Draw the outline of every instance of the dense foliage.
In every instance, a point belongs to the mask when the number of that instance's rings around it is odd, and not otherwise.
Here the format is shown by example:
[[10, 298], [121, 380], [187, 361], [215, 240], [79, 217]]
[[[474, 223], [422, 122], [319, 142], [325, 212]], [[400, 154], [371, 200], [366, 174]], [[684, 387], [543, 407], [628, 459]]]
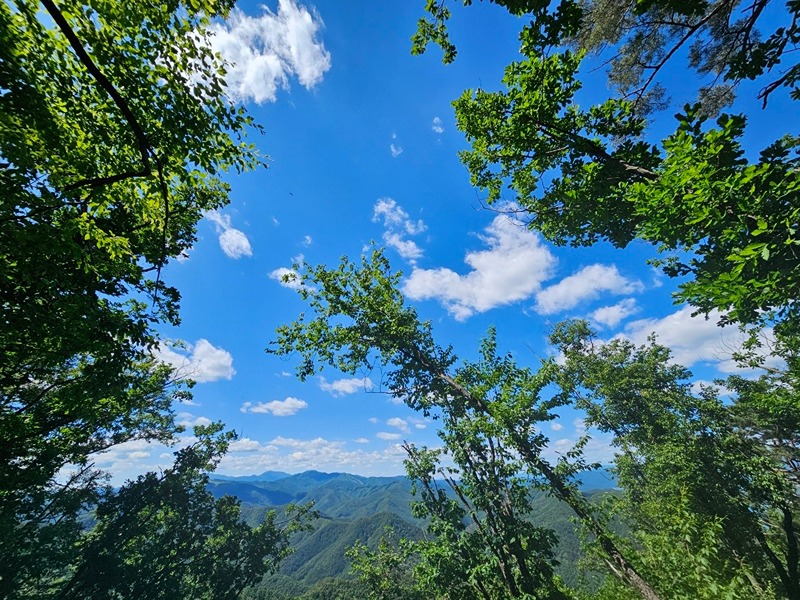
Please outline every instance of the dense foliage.
[[[800, 4], [790, 0], [782, 10], [769, 0], [744, 3], [735, 0], [697, 2], [576, 0], [536, 1], [498, 3], [529, 20], [520, 33], [520, 59], [507, 66], [500, 91], [468, 90], [454, 104], [458, 125], [472, 146], [461, 154], [474, 184], [488, 192], [488, 201], [512, 200], [524, 209], [532, 227], [557, 244], [589, 245], [603, 239], [621, 248], [638, 239], [654, 244], [666, 256], [657, 262], [668, 275], [683, 277], [677, 297], [706, 313], [719, 309], [725, 319], [745, 323], [778, 321], [794, 328], [800, 320], [798, 264], [800, 214], [797, 135], [793, 130], [757, 149], [745, 145], [747, 114], [720, 114], [713, 123], [708, 119], [731, 102], [742, 81], [757, 80], [765, 107], [770, 96], [788, 92], [797, 100], [799, 68], [788, 51], [800, 41]], [[455, 56], [445, 25], [450, 13], [443, 2], [428, 2], [431, 17], [421, 21], [414, 48], [420, 52], [430, 40], [443, 46], [447, 61]], [[583, 108], [576, 100], [587, 69], [603, 66], [604, 48], [609, 62], [609, 85], [617, 93], [605, 101]], [[653, 111], [666, 106], [667, 91], [687, 103], [673, 121], [674, 132], [657, 142], [647, 138], [649, 125], [660, 117]], [[695, 87], [666, 90], [658, 81], [662, 71], [683, 56], [699, 75]], [[773, 28], [766, 35], [758, 31], [763, 27]]]
[[[271, 523], [245, 532], [238, 524], [238, 505], [229, 500], [211, 505], [204, 491], [202, 470], [211, 465], [207, 449], [182, 450], [174, 467], [159, 477], [152, 474], [115, 492], [104, 489], [102, 476], [93, 468], [92, 455], [118, 443], [140, 439], [170, 441], [178, 431], [170, 404], [188, 393], [169, 368], [154, 361], [158, 324], [178, 324], [178, 292], [160, 277], [165, 264], [191, 246], [201, 214], [227, 203], [227, 186], [216, 175], [225, 169], [243, 170], [259, 165], [258, 153], [242, 140], [251, 119], [224, 95], [223, 65], [209, 48], [207, 28], [211, 19], [226, 16], [233, 3], [227, 0], [171, 0], [163, 3], [59, 0], [8, 0], [0, 3], [0, 355], [0, 593], [5, 598], [109, 596], [113, 590], [125, 597], [228, 597], [285, 552], [279, 530]], [[188, 551], [193, 555], [182, 581], [153, 577]], [[97, 505], [98, 528], [86, 539], [81, 516]], [[205, 570], [204, 582], [187, 582]]]
[[[752, 381], [735, 376], [729, 381], [743, 391], [734, 403], [723, 402], [712, 387], [693, 392], [689, 371], [672, 363], [669, 350], [652, 342], [641, 348], [620, 340], [601, 344], [584, 322], [557, 325], [550, 339], [565, 360], [545, 359], [536, 370], [518, 365], [511, 356], [498, 355], [493, 331], [484, 342], [479, 362], [459, 361], [452, 349], [435, 344], [430, 324], [420, 322], [397, 290], [400, 274], [392, 272], [381, 252], [377, 251], [357, 265], [345, 260], [338, 268], [306, 267], [299, 292], [311, 306], [311, 314], [281, 328], [270, 352], [299, 355], [298, 376], [306, 379], [328, 364], [348, 373], [381, 368], [389, 391], [411, 407], [439, 418], [442, 450], [408, 447], [408, 475], [416, 481], [419, 497], [414, 512], [427, 520], [430, 539], [414, 544], [413, 572], [420, 588], [441, 598], [568, 598], [580, 595], [554, 575], [554, 532], [531, 521], [531, 489], [541, 488], [568, 505], [587, 534], [587, 542], [610, 578], [602, 593], [649, 598], [714, 597], [714, 590], [724, 590], [731, 597], [797, 597], [799, 568], [796, 530], [797, 504], [795, 433], [784, 430], [785, 443], [774, 443], [751, 405], [775, 416], [768, 397], [783, 398], [783, 414], [792, 415], [798, 393], [793, 375], [796, 359], [789, 346], [781, 350], [789, 367]], [[542, 427], [565, 405], [585, 411], [587, 425], [610, 435], [618, 453], [615, 466], [623, 492], [602, 506], [590, 502], [575, 482], [591, 466], [584, 454], [587, 435], [554, 463], [543, 454], [549, 440]], [[402, 558], [378, 549], [379, 565], [405, 564]], [[677, 574], [666, 574], [657, 565], [672, 563], [682, 570]], [[631, 535], [621, 536], [611, 519], [620, 519]], [[362, 567], [365, 581], [380, 580]]]

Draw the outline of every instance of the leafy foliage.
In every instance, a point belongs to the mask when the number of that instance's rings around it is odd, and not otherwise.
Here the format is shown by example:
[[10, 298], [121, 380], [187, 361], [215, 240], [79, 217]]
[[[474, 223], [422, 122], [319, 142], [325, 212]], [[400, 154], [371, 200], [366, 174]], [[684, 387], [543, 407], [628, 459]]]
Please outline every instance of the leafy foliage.
[[174, 466], [160, 475], [149, 473], [105, 496], [98, 505], [96, 512], [97, 524], [81, 542], [80, 558], [58, 594], [63, 599], [111, 596], [145, 598], [237, 598], [241, 590], [275, 569], [280, 561], [290, 553], [289, 535], [303, 525], [302, 518], [309, 510], [303, 509], [282, 526], [278, 524], [276, 512], [272, 510], [259, 526], [252, 528], [241, 520], [239, 501], [228, 495], [216, 500], [207, 489], [208, 477], [233, 435], [221, 433], [221, 424], [197, 429], [198, 442], [177, 452]]
[[[448, 472], [437, 466], [437, 452], [409, 447], [409, 476], [418, 481], [421, 491], [420, 515], [431, 517], [431, 532], [438, 537], [430, 549], [431, 578], [426, 582], [434, 589], [445, 590], [454, 580], [465, 586], [464, 594], [479, 594], [488, 599], [501, 592], [515, 597], [539, 593], [544, 597], [564, 597], [551, 569], [553, 537], [522, 520], [528, 502], [520, 471], [540, 482], [551, 494], [567, 503], [598, 540], [620, 577], [636, 586], [651, 599], [657, 597], [620, 550], [603, 521], [570, 478], [588, 466], [581, 456], [582, 442], [554, 466], [541, 455], [548, 439], [538, 428], [538, 423], [555, 418], [551, 411], [559, 405], [539, 396], [555, 374], [553, 361], [547, 362], [538, 374], [517, 366], [510, 357], [497, 357], [491, 335], [483, 346], [483, 362], [454, 367], [458, 361], [450, 348], [443, 349], [434, 342], [429, 323], [420, 323], [413, 308], [406, 307], [396, 287], [400, 274], [392, 272], [383, 254], [376, 250], [357, 267], [345, 258], [336, 270], [307, 266], [297, 290], [313, 309], [314, 317], [307, 321], [305, 315], [278, 330], [278, 338], [269, 351], [283, 356], [297, 352], [302, 357], [297, 371], [301, 379], [316, 374], [326, 363], [348, 373], [378, 365], [386, 366], [388, 390], [414, 408], [441, 417], [445, 423], [440, 434], [453, 454], [461, 482], [450, 483], [459, 501], [451, 499], [436, 484], [435, 475], [447, 476]], [[462, 521], [468, 515], [477, 528], [467, 531]]]
[[[458, 124], [472, 146], [461, 155], [475, 186], [487, 190], [489, 203], [502, 200], [506, 189], [529, 217], [529, 224], [557, 244], [590, 245], [602, 239], [623, 248], [635, 239], [652, 243], [667, 256], [655, 262], [670, 276], [685, 277], [675, 298], [694, 305], [702, 312], [722, 311], [724, 320], [748, 324], [776, 321], [793, 327], [800, 321], [797, 300], [800, 290], [795, 267], [798, 261], [798, 141], [793, 131], [763, 148], [757, 156], [741, 143], [746, 131], [746, 115], [722, 114], [712, 126], [707, 117], [729, 102], [738, 81], [768, 77], [768, 72], [787, 58], [786, 50], [798, 41], [798, 3], [789, 1], [781, 17], [790, 23], [761, 40], [755, 28], [770, 0], [757, 1], [744, 9], [741, 21], [733, 17], [738, 0], [686, 3], [661, 0], [650, 2], [610, 2], [598, 0], [579, 4], [542, 2], [525, 8], [532, 21], [520, 32], [522, 60], [509, 64], [503, 79], [504, 91], [468, 90], [454, 103]], [[700, 103], [688, 103], [676, 117], [676, 131], [657, 143], [645, 142], [648, 114], [663, 101], [664, 90], [657, 87], [657, 74], [684, 44], [689, 44], [689, 62], [702, 74], [711, 73], [726, 81], [700, 89]], [[591, 52], [609, 45], [619, 51], [612, 59], [609, 80], [620, 94], [584, 110], [574, 101]], [[793, 65], [763, 88], [762, 98], [787, 85], [797, 97], [798, 65]], [[440, 42], [444, 34], [422, 36], [425, 41]], [[445, 4], [432, 3], [441, 14]]]
[[[216, 177], [220, 171], [250, 169], [261, 163], [257, 152], [242, 140], [251, 119], [224, 96], [224, 67], [209, 49], [207, 28], [211, 19], [228, 14], [230, 0], [171, 0], [163, 3], [59, 0], [8, 0], [0, 4], [0, 323], [0, 516], [0, 588], [4, 597], [30, 597], [74, 560], [80, 527], [76, 516], [98, 500], [99, 475], [93, 471], [91, 455], [118, 443], [136, 439], [168, 441], [178, 432], [170, 407], [172, 400], [187, 395], [187, 386], [175, 382], [170, 369], [154, 361], [158, 324], [177, 324], [179, 293], [160, 278], [163, 266], [191, 246], [201, 214], [227, 203], [227, 186]], [[63, 482], [56, 475], [69, 464], [79, 473]]]
[[[407, 446], [407, 471], [419, 490], [414, 514], [427, 519], [430, 539], [415, 544], [413, 572], [421, 589], [441, 598], [562, 598], [572, 594], [554, 574], [555, 534], [530, 521], [532, 485], [567, 503], [585, 531], [587, 542], [616, 583], [608, 582], [606, 592], [654, 598], [714, 597], [714, 589], [731, 597], [797, 597], [798, 565], [795, 429], [777, 430], [769, 397], [784, 398], [785, 414], [791, 420], [797, 397], [794, 338], [779, 334], [777, 352], [785, 358], [788, 370], [772, 369], [758, 380], [730, 379], [742, 396], [724, 403], [712, 387], [693, 393], [689, 371], [672, 363], [669, 350], [652, 342], [640, 348], [622, 340], [600, 343], [584, 322], [558, 324], [550, 339], [565, 359], [560, 364], [549, 358], [535, 371], [518, 366], [510, 356], [498, 356], [493, 331], [483, 343], [480, 361], [461, 361], [433, 341], [430, 324], [417, 322], [415, 310], [405, 306], [395, 287], [399, 278], [378, 250], [357, 267], [345, 259], [336, 270], [307, 266], [298, 289], [312, 307], [314, 317], [281, 327], [271, 353], [300, 355], [299, 376], [308, 377], [327, 364], [351, 373], [381, 365], [388, 391], [440, 421], [441, 450]], [[604, 508], [591, 503], [578, 488], [574, 479], [591, 466], [583, 455], [586, 436], [553, 465], [543, 454], [549, 440], [539, 427], [565, 405], [585, 411], [587, 425], [610, 436], [617, 451], [615, 468], [623, 494], [607, 496]], [[388, 548], [374, 556], [380, 568], [405, 568], [411, 546], [397, 554]], [[667, 576], [658, 564], [672, 564], [682, 572]], [[739, 357], [758, 364], [758, 347]], [[613, 520], [621, 521], [631, 536], [621, 536]], [[369, 581], [378, 577], [361, 569]], [[440, 460], [446, 450], [449, 465]]]

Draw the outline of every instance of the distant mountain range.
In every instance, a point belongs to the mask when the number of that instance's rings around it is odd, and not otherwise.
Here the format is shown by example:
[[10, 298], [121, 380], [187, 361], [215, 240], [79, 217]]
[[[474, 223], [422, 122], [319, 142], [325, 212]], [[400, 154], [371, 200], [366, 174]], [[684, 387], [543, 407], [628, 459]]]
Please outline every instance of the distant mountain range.
[[[262, 522], [268, 510], [282, 510], [289, 504], [306, 504], [313, 501], [320, 517], [314, 524], [314, 530], [296, 535], [292, 542], [295, 553], [285, 560], [279, 572], [262, 582], [255, 597], [273, 599], [320, 598], [318, 587], [348, 577], [349, 565], [343, 552], [357, 541], [376, 546], [388, 525], [401, 537], [420, 539], [426, 524], [412, 517], [410, 504], [413, 499], [411, 481], [404, 476], [390, 477], [366, 477], [345, 473], [323, 473], [316, 470], [293, 474], [275, 471], [267, 471], [261, 474], [238, 477], [214, 475], [209, 484], [209, 489], [215, 497], [232, 494], [242, 500], [242, 516], [251, 526]], [[569, 579], [579, 555], [579, 544], [570, 509], [544, 492], [533, 492], [533, 517], [538, 524], [552, 527], [561, 540], [558, 551], [564, 578]], [[580, 487], [591, 495], [614, 489], [617, 481], [607, 468], [582, 474]]]
[[[327, 473], [310, 470], [296, 474], [274, 471], [266, 471], [259, 475], [235, 476], [213, 475], [209, 487], [212, 493], [217, 497], [227, 494], [236, 496], [246, 504], [273, 506], [281, 506], [291, 503], [304, 503], [314, 500], [318, 511], [342, 518], [374, 514], [390, 507], [393, 513], [396, 503], [390, 505], [377, 499], [388, 494], [394, 496], [406, 495], [404, 501], [411, 501], [411, 483], [405, 476], [385, 477], [367, 477], [346, 473]], [[579, 479], [580, 488], [585, 491], [615, 489], [616, 479], [612, 472], [604, 468], [583, 473]]]

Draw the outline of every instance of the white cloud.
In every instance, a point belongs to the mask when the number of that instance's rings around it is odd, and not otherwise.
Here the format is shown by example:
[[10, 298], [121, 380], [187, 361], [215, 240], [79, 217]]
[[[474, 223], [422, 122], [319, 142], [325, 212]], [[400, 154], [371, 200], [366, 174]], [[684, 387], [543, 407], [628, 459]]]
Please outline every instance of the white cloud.
[[399, 440], [402, 436], [401, 434], [392, 432], [379, 432], [375, 435], [380, 439], [385, 440]]
[[370, 378], [344, 378], [329, 382], [324, 377], [320, 377], [320, 389], [333, 395], [338, 397], [372, 389], [374, 385]]
[[382, 221], [385, 229], [383, 236], [384, 243], [397, 251], [403, 259], [413, 264], [422, 256], [423, 252], [413, 240], [407, 239], [407, 236], [418, 235], [426, 231], [427, 227], [421, 219], [416, 221], [412, 220], [407, 213], [394, 199], [386, 197], [379, 200], [374, 204], [372, 222], [378, 222]]
[[590, 318], [596, 323], [607, 327], [614, 328], [623, 320], [639, 311], [639, 307], [634, 298], [627, 298], [613, 305], [602, 307], [589, 314]]
[[408, 421], [398, 417], [387, 419], [386, 423], [388, 426], [393, 427], [405, 433], [410, 433]]
[[543, 244], [539, 236], [525, 228], [524, 223], [505, 215], [499, 215], [490, 223], [481, 239], [490, 249], [467, 253], [464, 260], [473, 269], [463, 276], [447, 268], [429, 269], [414, 269], [403, 285], [403, 291], [411, 300], [437, 299], [459, 322], [476, 313], [485, 312], [495, 307], [512, 303], [527, 298], [540, 289], [541, 283], [549, 277], [557, 260]]
[[281, 286], [295, 290], [301, 288], [304, 284], [295, 270], [285, 267], [281, 267], [271, 271], [268, 275], [268, 277], [278, 282]]
[[288, 397], [284, 400], [276, 400], [268, 402], [260, 402], [256, 404], [249, 402], [245, 402], [240, 409], [241, 412], [248, 413], [253, 413], [270, 414], [280, 417], [295, 415], [299, 410], [309, 407], [306, 401], [291, 397]]
[[295, 472], [312, 469], [330, 472], [347, 472], [365, 475], [377, 475], [400, 474], [404, 473], [403, 462], [406, 454], [399, 444], [392, 444], [381, 451], [367, 451], [361, 448], [354, 450], [348, 449], [346, 442], [329, 440], [319, 437], [307, 440], [277, 437], [269, 441], [255, 444], [248, 444], [246, 451], [239, 452], [232, 447], [222, 459], [218, 469], [220, 473], [233, 475], [258, 473], [268, 470], [277, 470]]
[[313, 238], [309, 235], [305, 235], [302, 244], [303, 246], [307, 247], [311, 246], [313, 242]]
[[691, 388], [692, 392], [697, 395], [701, 394], [703, 387], [716, 389], [719, 396], [723, 397], [732, 395], [734, 392], [726, 387], [718, 384], [713, 381], [700, 379], [702, 380], [693, 380]]
[[[614, 337], [628, 339], [638, 345], [646, 344], [648, 336], [652, 333], [656, 334], [658, 343], [671, 349], [675, 363], [688, 367], [698, 363], [709, 363], [724, 373], [741, 371], [731, 355], [740, 350], [745, 339], [744, 334], [735, 326], [721, 327], [717, 325], [721, 315], [716, 311], [712, 311], [707, 319], [702, 315], [692, 317], [693, 307], [686, 306], [675, 312], [660, 319], [653, 318], [636, 320], [627, 324], [623, 332]], [[772, 337], [772, 329], [768, 329], [762, 334], [766, 345], [764, 352], [768, 352]], [[778, 357], [767, 358], [767, 365], [777, 367], [782, 364]]]
[[209, 419], [202, 416], [197, 417], [191, 413], [185, 412], [181, 412], [176, 415], [177, 423], [185, 428], [190, 429], [195, 426], [208, 426], [213, 422]]
[[184, 379], [191, 379], [199, 383], [211, 382], [223, 379], [231, 379], [235, 373], [233, 366], [233, 356], [225, 350], [214, 346], [206, 339], [200, 339], [193, 345], [187, 345], [185, 349], [171, 347], [163, 343], [159, 346], [155, 354], [157, 359], [173, 367], [176, 371], [177, 376]]
[[376, 424], [380, 421], [375, 417], [371, 417], [368, 419], [370, 423]]
[[369, 443], [370, 439], [364, 437], [360, 437], [358, 438], [353, 441], [360, 444], [364, 444]]
[[398, 205], [394, 199], [387, 197], [378, 199], [373, 208], [373, 222], [383, 221], [385, 228], [403, 232], [414, 235], [424, 232], [427, 228], [422, 220], [413, 221], [402, 207]]
[[319, 83], [332, 64], [330, 54], [316, 37], [323, 24], [319, 15], [298, 4], [293, 0], [279, 0], [277, 14], [264, 7], [261, 16], [251, 17], [237, 9], [233, 9], [227, 22], [212, 25], [210, 29], [213, 34], [211, 41], [213, 49], [221, 54], [228, 64], [226, 78], [229, 93], [235, 100], [242, 101], [251, 99], [258, 103], [276, 100], [277, 89], [288, 89], [290, 77], [295, 76], [307, 90]]
[[[596, 462], [607, 465], [611, 464], [615, 456], [615, 451], [612, 445], [612, 438], [610, 435], [597, 433], [595, 432], [583, 449], [583, 455], [589, 463]], [[547, 460], [555, 462], [559, 458], [565, 456], [575, 445], [578, 439], [565, 438], [561, 438], [550, 442], [543, 451], [543, 455]], [[586, 432], [577, 432], [579, 436]]]
[[557, 422], [551, 422], [550, 424], [550, 428], [554, 431], [559, 431], [563, 430], [563, 425]]
[[620, 274], [616, 266], [609, 266], [597, 264], [585, 267], [576, 273], [545, 289], [537, 294], [535, 310], [541, 314], [553, 314], [573, 308], [582, 302], [596, 298], [603, 292], [609, 292], [615, 294], [627, 294], [642, 290], [644, 286], [639, 282], [628, 279]]
[[398, 158], [403, 152], [404, 151], [402, 147], [391, 142], [390, 147], [390, 152], [392, 157], [394, 158]]
[[229, 452], [255, 452], [261, 449], [261, 444], [257, 441], [245, 437], [231, 442], [228, 449]]
[[420, 429], [426, 429], [427, 425], [427, 421], [424, 419], [422, 419], [414, 417], [409, 417], [407, 420], [415, 426], [415, 428]]
[[433, 119], [431, 128], [434, 132], [441, 135], [444, 131], [442, 120], [438, 116]]
[[252, 256], [253, 252], [248, 237], [240, 230], [232, 227], [231, 223], [231, 219], [229, 215], [224, 215], [218, 211], [213, 210], [205, 213], [205, 215], [214, 225], [219, 237], [219, 244], [225, 254], [230, 258], [237, 259], [243, 256]]

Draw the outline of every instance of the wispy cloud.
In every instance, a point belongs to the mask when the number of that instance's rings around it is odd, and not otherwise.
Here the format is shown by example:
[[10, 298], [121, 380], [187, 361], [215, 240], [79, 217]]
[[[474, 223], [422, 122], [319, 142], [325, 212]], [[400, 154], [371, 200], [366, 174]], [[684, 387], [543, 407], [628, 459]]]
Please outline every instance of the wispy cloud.
[[643, 290], [641, 282], [628, 279], [620, 274], [616, 266], [595, 264], [586, 267], [562, 280], [554, 285], [548, 287], [537, 294], [535, 310], [541, 314], [553, 314], [571, 309], [583, 302], [597, 298], [601, 293], [606, 292], [613, 294], [628, 294]]
[[[345, 442], [329, 440], [320, 437], [309, 439], [286, 438], [280, 436], [265, 442], [248, 443], [246, 451], [237, 451], [232, 448], [223, 458], [218, 469], [219, 473], [234, 474], [249, 474], [272, 470], [295, 472], [311, 469], [333, 472], [342, 471], [367, 475], [384, 475], [388, 473], [400, 474], [404, 472], [403, 463], [406, 454], [399, 444], [391, 444], [383, 450], [367, 451], [362, 448], [350, 449]], [[358, 439], [358, 445], [366, 443]], [[252, 440], [238, 440], [242, 442]]]
[[224, 349], [216, 347], [205, 339], [200, 339], [193, 345], [188, 345], [184, 348], [163, 343], [158, 348], [155, 354], [160, 361], [170, 365], [175, 369], [178, 377], [194, 380], [199, 383], [210, 382], [222, 379], [231, 379], [235, 373], [232, 355]]
[[398, 433], [390, 432], [378, 432], [376, 435], [377, 438], [384, 440], [396, 440], [401, 439], [402, 435]]
[[320, 389], [335, 396], [341, 396], [355, 393], [361, 391], [366, 391], [372, 389], [374, 385], [370, 378], [344, 378], [329, 382], [324, 377], [320, 377]]
[[438, 116], [433, 119], [431, 127], [432, 131], [438, 134], [442, 134], [444, 131], [442, 120]]
[[215, 210], [206, 212], [206, 216], [214, 225], [219, 237], [219, 244], [225, 254], [230, 258], [237, 259], [243, 256], [252, 256], [252, 248], [248, 238], [241, 230], [232, 227], [231, 223], [231, 219], [229, 215], [225, 215]]
[[181, 412], [176, 415], [176, 422], [180, 425], [188, 429], [197, 426], [205, 426], [209, 425], [213, 422], [205, 416], [196, 416], [187, 412]]
[[542, 282], [551, 276], [556, 259], [543, 243], [538, 235], [530, 231], [519, 221], [506, 215], [499, 215], [492, 221], [481, 238], [489, 249], [468, 252], [463, 261], [473, 269], [465, 274], [459, 274], [448, 268], [428, 269], [415, 268], [403, 285], [403, 292], [412, 300], [436, 299], [460, 322], [472, 315], [528, 298], [540, 289]]
[[[626, 325], [623, 332], [614, 337], [630, 340], [638, 345], [646, 344], [650, 335], [654, 333], [658, 343], [671, 349], [675, 363], [688, 367], [700, 363], [707, 363], [715, 366], [719, 371], [728, 373], [740, 370], [731, 356], [742, 348], [745, 337], [736, 326], [721, 327], [717, 324], [721, 316], [719, 312], [713, 310], [706, 319], [703, 315], [691, 316], [695, 309], [690, 306], [685, 306], [677, 311], [661, 318], [651, 318], [635, 320]], [[769, 340], [773, 332], [769, 329], [764, 332], [765, 339]], [[778, 359], [773, 359], [769, 364], [779, 365]]]
[[241, 412], [248, 413], [256, 413], [271, 414], [278, 417], [291, 416], [295, 414], [299, 411], [308, 407], [308, 402], [292, 397], [288, 397], [283, 400], [276, 400], [268, 402], [262, 402], [254, 404], [250, 402], [245, 402], [240, 409]]
[[421, 219], [415, 221], [410, 218], [408, 214], [394, 199], [387, 197], [378, 199], [373, 208], [372, 222], [383, 222], [385, 230], [383, 237], [384, 243], [398, 252], [402, 258], [413, 264], [421, 257], [423, 253], [420, 247], [412, 240], [407, 237], [417, 235], [426, 231], [427, 227]]
[[237, 101], [253, 100], [258, 104], [275, 100], [279, 89], [288, 89], [290, 78], [295, 76], [305, 88], [310, 89], [320, 82], [323, 76], [331, 68], [331, 56], [317, 37], [323, 25], [321, 17], [316, 11], [311, 11], [292, 0], [279, 0], [277, 14], [262, 6], [262, 15], [254, 17], [234, 8], [227, 22], [212, 25], [210, 29], [213, 34], [211, 42], [213, 49], [221, 54], [228, 64], [226, 78], [230, 94]]
[[394, 144], [396, 143], [391, 143], [390, 146], [390, 153], [392, 157], [393, 158], [397, 158], [403, 153], [404, 149], [399, 145]]

